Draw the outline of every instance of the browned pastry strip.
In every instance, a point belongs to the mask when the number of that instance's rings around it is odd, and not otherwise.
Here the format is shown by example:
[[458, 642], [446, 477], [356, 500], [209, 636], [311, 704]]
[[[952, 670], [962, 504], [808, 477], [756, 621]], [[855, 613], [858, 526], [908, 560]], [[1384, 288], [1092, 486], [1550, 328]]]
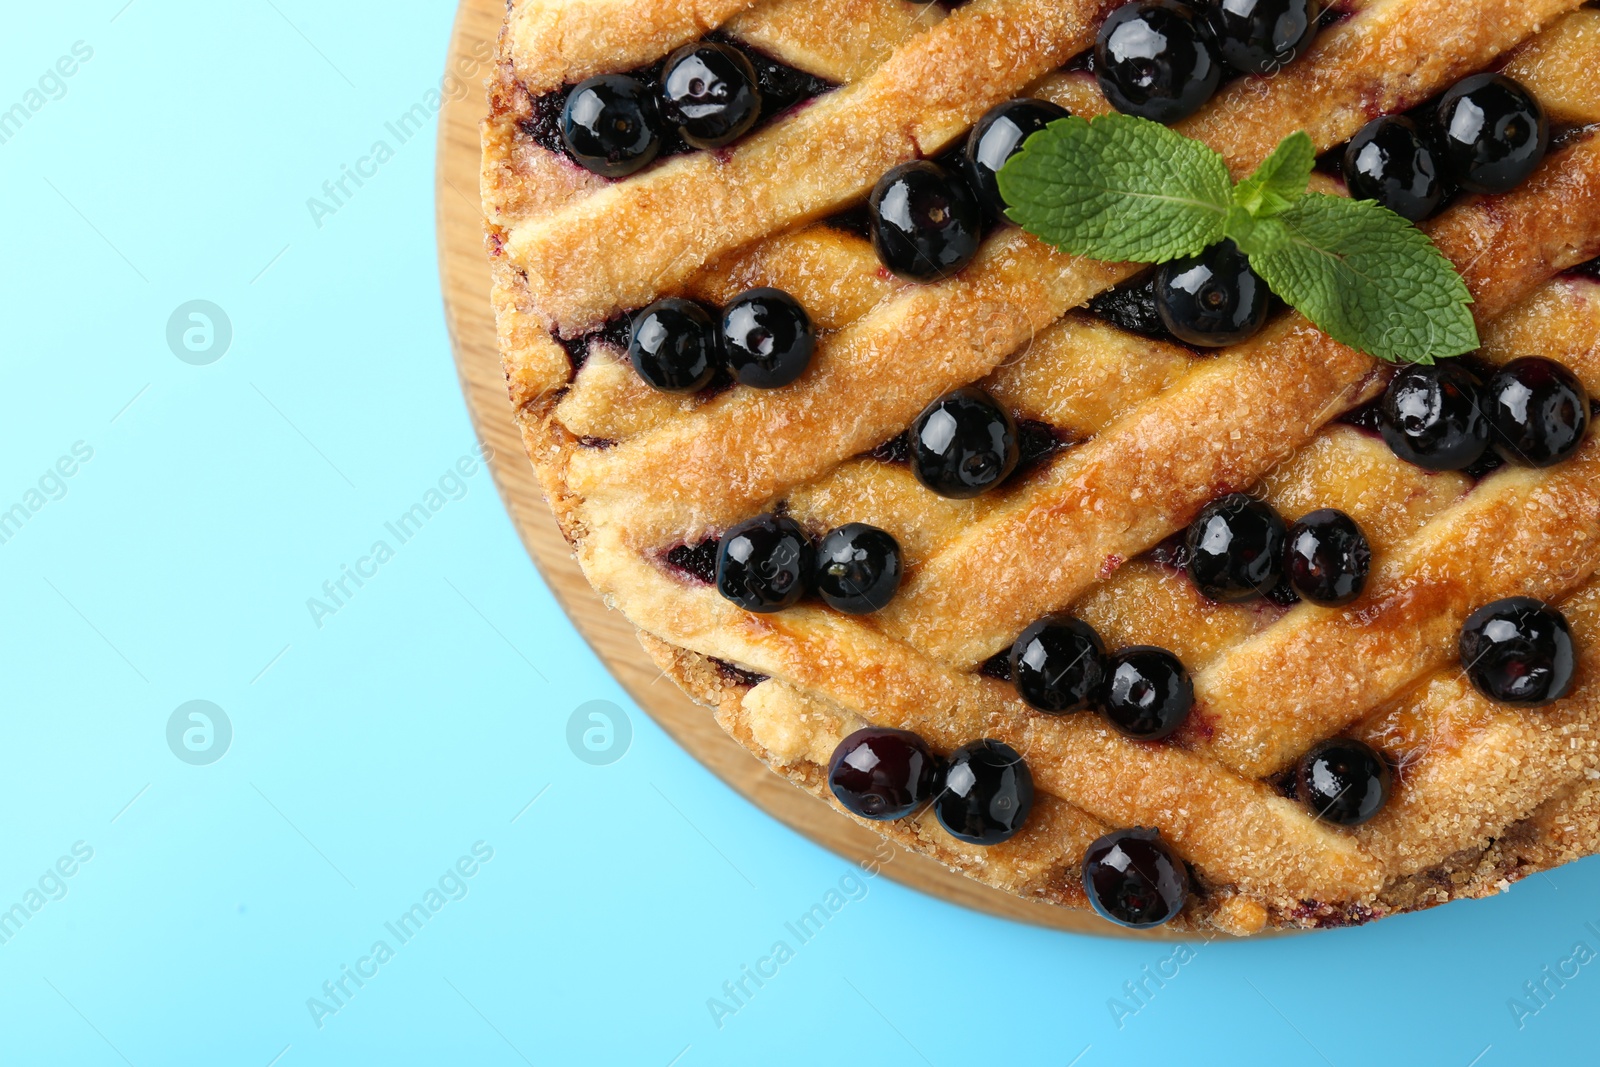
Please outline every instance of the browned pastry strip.
[[733, 17], [723, 28], [725, 32], [797, 68], [838, 83], [852, 82], [868, 75], [906, 41], [940, 23], [946, 12], [937, 4], [910, 4], [902, 0], [835, 0], [824, 4], [811, 0], [765, 0]]
[[533, 93], [542, 93], [596, 74], [613, 72], [645, 65], [680, 45], [699, 38], [725, 20], [756, 3], [756, 0], [681, 0], [584, 0], [580, 4], [557, 0], [511, 0], [504, 32], [517, 76]]

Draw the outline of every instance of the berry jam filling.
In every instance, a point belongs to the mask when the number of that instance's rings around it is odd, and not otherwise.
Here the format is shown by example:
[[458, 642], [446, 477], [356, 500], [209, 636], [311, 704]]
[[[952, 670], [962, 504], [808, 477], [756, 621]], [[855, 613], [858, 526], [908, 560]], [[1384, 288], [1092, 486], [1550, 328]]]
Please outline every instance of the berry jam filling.
[[871, 216], [867, 205], [865, 201], [823, 220], [823, 225], [835, 230], [866, 240], [871, 240]]
[[904, 431], [865, 453], [867, 457], [881, 462], [902, 464], [908, 461], [910, 449], [909, 433]]
[[747, 687], [752, 687], [766, 681], [769, 676], [740, 668], [726, 661], [711, 656], [711, 661], [716, 667], [720, 675], [729, 683]]
[[981, 665], [978, 672], [982, 676], [1008, 682], [1012, 680], [1010, 661], [1011, 647], [999, 651]]
[[1600, 281], [1600, 256], [1572, 269], [1569, 273], [1578, 276]]
[[1155, 293], [1156, 271], [1151, 269], [1095, 296], [1088, 304], [1091, 314], [1120, 329], [1156, 340], [1175, 341], [1159, 315]]
[[[723, 34], [711, 33], [702, 40], [727, 45], [739, 51], [753, 68], [761, 98], [760, 110], [751, 129], [758, 129], [791, 107], [819, 96], [837, 87], [833, 83], [793, 68]], [[534, 97], [530, 116], [519, 123], [520, 128], [531, 140], [550, 151], [570, 156], [561, 131], [562, 116], [572, 85]], [[660, 158], [695, 151], [677, 132], [663, 124], [661, 146], [656, 158]], [[664, 58], [651, 65], [623, 73], [642, 82], [654, 93], [659, 93], [662, 72], [665, 62]]]
[[591, 343], [597, 341], [608, 345], [620, 351], [625, 351], [628, 345], [632, 326], [633, 312], [624, 312], [610, 319], [600, 328], [570, 339], [552, 335], [567, 353], [570, 364], [574, 373], [582, 368], [587, 359]]
[[714, 583], [716, 578], [716, 564], [720, 542], [715, 538], [709, 538], [695, 545], [682, 544], [668, 550], [664, 557], [669, 567], [692, 580], [709, 585]]
[[1044, 462], [1057, 453], [1069, 447], [1073, 442], [1067, 435], [1044, 422], [1023, 419], [1017, 421], [1017, 432], [1019, 457], [1017, 471], [1024, 472]]

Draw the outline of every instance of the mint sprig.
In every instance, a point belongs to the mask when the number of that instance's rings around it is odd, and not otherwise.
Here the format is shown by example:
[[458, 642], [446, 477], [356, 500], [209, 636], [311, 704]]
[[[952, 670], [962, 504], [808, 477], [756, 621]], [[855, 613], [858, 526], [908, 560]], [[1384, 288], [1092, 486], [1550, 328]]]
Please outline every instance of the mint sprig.
[[1042, 240], [1069, 253], [1103, 260], [1160, 263], [1193, 255], [1226, 238], [1234, 241], [1269, 288], [1334, 339], [1384, 360], [1427, 364], [1479, 348], [1477, 329], [1468, 308], [1473, 300], [1461, 278], [1425, 234], [1402, 217], [1375, 203], [1308, 192], [1316, 149], [1303, 131], [1286, 138], [1252, 176], [1234, 185], [1222, 157], [1203, 144], [1149, 120], [1114, 113], [1088, 121], [1076, 116], [1060, 119], [1030, 137], [998, 174], [1008, 217]]

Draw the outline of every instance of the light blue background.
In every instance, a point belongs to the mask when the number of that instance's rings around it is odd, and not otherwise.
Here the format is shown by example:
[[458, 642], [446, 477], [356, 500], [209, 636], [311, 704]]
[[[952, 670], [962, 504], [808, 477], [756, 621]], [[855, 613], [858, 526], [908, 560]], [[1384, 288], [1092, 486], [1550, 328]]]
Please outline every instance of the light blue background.
[[[1564, 1055], [1590, 1061], [1600, 965], [1585, 966], [1519, 1029], [1507, 1001], [1583, 942], [1600, 950], [1600, 866], [1591, 861], [1531, 879], [1498, 899], [1295, 940], [1207, 945], [1119, 1029], [1107, 1002], [1172, 949], [1050, 933], [967, 913], [877, 878], [805, 946], [783, 929], [850, 872], [845, 863], [780, 826], [716, 781], [634, 708], [567, 623], [524, 553], [482, 468], [319, 629], [305, 604], [474, 447], [443, 328], [435, 263], [432, 130], [400, 146], [384, 128], [439, 83], [453, 12], [449, 4], [123, 1], [11, 3], [0, 50], [0, 109], [17, 102], [78, 41], [94, 54], [0, 149], [4, 209], [0, 510], [18, 502], [77, 441], [94, 454], [0, 549], [4, 773], [0, 775], [0, 909], [20, 900], [79, 841], [94, 854], [0, 949], [0, 1063], [110, 1065], [850, 1063], [1141, 1063], [1164, 1051], [1201, 1063], [1529, 1063]], [[589, 700], [616, 701], [632, 719], [632, 749], [607, 767], [580, 762], [565, 740], [568, 715]], [[215, 701], [233, 723], [232, 748], [209, 767], [180, 762], [165, 740], [169, 715], [191, 699]], [[201, 367], [178, 360], [165, 341], [168, 316], [193, 298], [225, 308], [235, 335], [224, 358]], [[384, 930], [480, 840], [494, 855], [407, 945]], [[719, 1030], [706, 1003], [782, 937], [797, 953]], [[395, 156], [318, 228], [305, 201], [383, 138]], [[318, 1028], [306, 1003], [383, 937], [396, 955]]]

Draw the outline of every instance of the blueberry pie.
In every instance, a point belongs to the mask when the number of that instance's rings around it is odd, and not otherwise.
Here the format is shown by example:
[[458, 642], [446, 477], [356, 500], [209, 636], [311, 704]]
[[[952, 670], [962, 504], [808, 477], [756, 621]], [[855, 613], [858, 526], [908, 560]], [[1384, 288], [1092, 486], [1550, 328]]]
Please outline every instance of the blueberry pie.
[[[594, 588], [635, 624], [651, 657], [773, 770], [896, 842], [1043, 907], [1091, 908], [1121, 926], [1231, 932], [1340, 926], [1498, 892], [1527, 875], [1600, 850], [1600, 445], [1590, 424], [1600, 367], [1600, 9], [1579, 0], [989, 0], [927, 5], [895, 0], [509, 0], [483, 133], [482, 184], [500, 344], [513, 412], [553, 510]], [[1349, 344], [1257, 258], [1314, 237], [1282, 225], [1150, 263], [1096, 261], [1045, 242], [1016, 208], [1012, 165], [1062, 129], [1155, 122], [1219, 155], [1254, 211], [1279, 212], [1257, 169], [1298, 137], [1311, 194], [1426, 235], [1469, 292], [1478, 345], [1452, 358], [1378, 359]], [[1394, 347], [1434, 344], [1396, 324]]]

